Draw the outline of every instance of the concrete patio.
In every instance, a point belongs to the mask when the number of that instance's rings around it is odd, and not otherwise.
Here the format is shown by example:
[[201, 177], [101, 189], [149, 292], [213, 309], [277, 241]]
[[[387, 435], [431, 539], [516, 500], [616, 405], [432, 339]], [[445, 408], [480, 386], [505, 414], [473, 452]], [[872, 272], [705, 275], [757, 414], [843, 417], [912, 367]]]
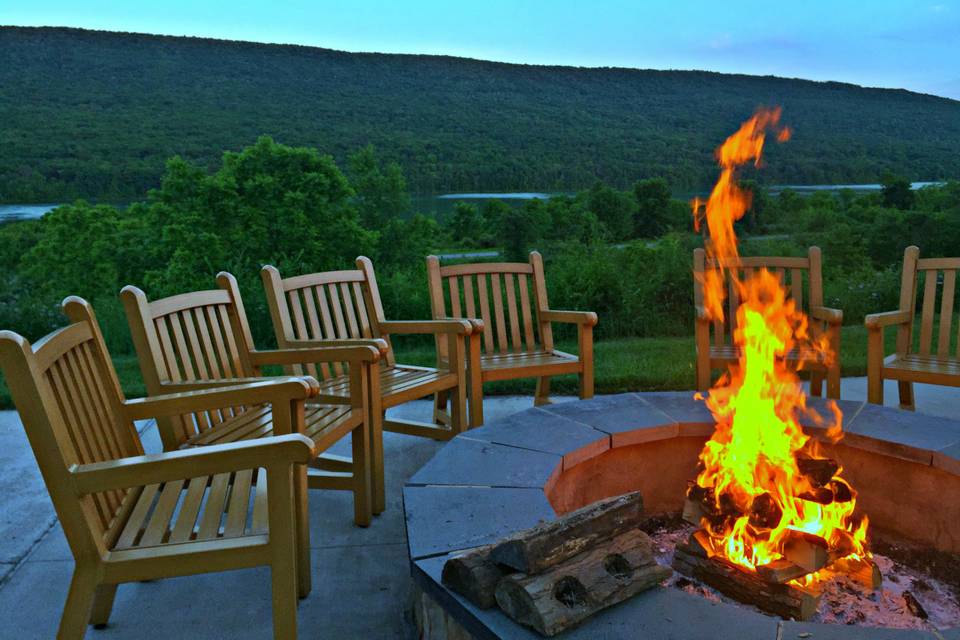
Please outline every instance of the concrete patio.
[[[344, 492], [312, 492], [310, 500], [312, 557], [314, 577], [312, 594], [300, 603], [299, 624], [302, 638], [414, 638], [408, 615], [409, 576], [401, 493], [402, 486], [443, 444], [394, 434], [385, 434], [387, 473], [387, 510], [366, 530], [352, 526], [350, 495]], [[3, 637], [46, 638], [54, 637], [73, 567], [71, 554], [55, 517], [27, 441], [14, 411], [0, 412], [0, 461], [5, 469], [0, 479], [0, 606], [4, 621]], [[256, 569], [127, 585], [120, 587], [108, 629], [87, 632], [89, 638], [189, 637], [194, 638], [262, 638], [270, 636], [271, 623], [268, 569]], [[916, 385], [918, 412], [955, 418], [960, 404], [960, 390]], [[485, 412], [488, 424], [531, 405], [530, 397], [497, 397], [486, 400]], [[844, 379], [842, 398], [864, 401], [867, 381], [863, 378]], [[430, 415], [431, 403], [423, 401], [404, 406], [397, 416], [425, 419]], [[156, 429], [146, 423], [140, 426], [146, 449], [159, 451]], [[887, 405], [897, 405], [896, 385], [890, 382], [886, 390]], [[348, 454], [346, 442], [335, 451]]]

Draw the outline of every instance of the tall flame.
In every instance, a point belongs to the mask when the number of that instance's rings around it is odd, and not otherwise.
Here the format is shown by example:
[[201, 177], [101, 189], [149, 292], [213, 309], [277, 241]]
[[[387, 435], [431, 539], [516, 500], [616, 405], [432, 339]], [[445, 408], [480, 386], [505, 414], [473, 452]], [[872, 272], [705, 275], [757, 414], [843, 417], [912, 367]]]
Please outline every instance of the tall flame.
[[[748, 279], [740, 279], [736, 265], [740, 257], [734, 225], [751, 206], [751, 193], [737, 186], [737, 168], [750, 161], [759, 166], [768, 132], [784, 143], [790, 136], [790, 130], [780, 125], [780, 108], [759, 110], [715, 152], [722, 172], [707, 201], [694, 200], [693, 205], [696, 227], [705, 221], [709, 235], [706, 245], [707, 261], [718, 268], [707, 268], [703, 277], [704, 309], [710, 319], [723, 320], [727, 277], [740, 298], [733, 338], [739, 360], [716, 384], [705, 401], [716, 421], [716, 430], [701, 452], [696, 485], [711, 496], [717, 509], [728, 517], [703, 521], [715, 551], [734, 563], [751, 569], [781, 558], [782, 543], [790, 529], [820, 535], [838, 555], [866, 557], [866, 518], [855, 517], [855, 494], [837, 470], [829, 485], [848, 493], [852, 499], [821, 504], [809, 498], [818, 488], [798, 469], [798, 456], [820, 458], [816, 443], [805, 435], [798, 421], [799, 415], [808, 415], [825, 422], [806, 406], [806, 397], [795, 369], [784, 358], [794, 348], [832, 358], [826, 338], [814, 336], [804, 313], [790, 297], [777, 275], [763, 268]], [[828, 434], [834, 441], [842, 437], [840, 410], [833, 404]], [[777, 522], [750, 520], [760, 507], [772, 514], [781, 513]]]

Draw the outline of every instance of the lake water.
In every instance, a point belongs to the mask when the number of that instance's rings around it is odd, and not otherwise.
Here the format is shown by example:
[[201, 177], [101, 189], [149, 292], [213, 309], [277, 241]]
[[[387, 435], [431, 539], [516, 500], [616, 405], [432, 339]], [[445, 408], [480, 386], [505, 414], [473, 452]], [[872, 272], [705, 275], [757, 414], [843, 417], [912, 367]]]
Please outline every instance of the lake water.
[[[536, 199], [547, 199], [565, 193], [559, 192], [479, 192], [475, 193], [419, 194], [411, 196], [414, 211], [442, 218], [452, 212], [457, 202], [470, 202], [480, 205], [485, 201], [497, 199], [512, 204], [519, 205], [526, 201]], [[42, 204], [0, 204], [0, 223], [16, 220], [40, 218], [44, 214], [60, 205], [52, 203]], [[767, 188], [772, 195], [788, 188], [802, 194], [818, 192], [836, 192], [846, 189], [862, 192], [878, 191], [882, 188], [880, 184], [844, 184], [840, 185], [774, 185]], [[677, 192], [674, 197], [685, 199], [709, 194], [692, 192]], [[913, 189], [943, 184], [943, 182], [912, 182]]]

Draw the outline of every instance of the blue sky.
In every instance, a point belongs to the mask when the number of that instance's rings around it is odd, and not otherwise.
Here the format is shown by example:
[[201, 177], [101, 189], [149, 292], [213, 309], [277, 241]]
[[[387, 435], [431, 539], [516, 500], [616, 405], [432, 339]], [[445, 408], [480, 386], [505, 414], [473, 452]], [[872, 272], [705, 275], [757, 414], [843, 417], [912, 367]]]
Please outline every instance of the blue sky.
[[903, 88], [960, 99], [960, 0], [908, 1], [904, 0], [773, 2], [735, 2], [679, 0], [656, 2], [609, 0], [485, 0], [481, 2], [419, 0], [326, 2], [320, 0], [215, 2], [204, 0], [105, 1], [101, 0], [0, 0], [0, 24], [50, 25], [312, 45], [344, 50], [444, 54], [523, 63], [675, 69], [695, 69], [844, 81], [869, 86]]

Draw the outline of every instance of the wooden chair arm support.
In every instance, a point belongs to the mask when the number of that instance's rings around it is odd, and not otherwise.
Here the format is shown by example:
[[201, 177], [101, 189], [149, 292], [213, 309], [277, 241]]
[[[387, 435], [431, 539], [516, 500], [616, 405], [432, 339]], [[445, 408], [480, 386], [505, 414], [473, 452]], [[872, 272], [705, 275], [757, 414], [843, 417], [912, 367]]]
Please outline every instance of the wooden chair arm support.
[[[240, 377], [238, 378], [226, 378], [203, 380], [177, 381], [165, 381], [161, 383], [161, 387], [169, 393], [176, 393], [221, 388], [259, 382], [271, 379], [271, 377]], [[288, 379], [290, 376], [281, 376], [280, 379]]]
[[598, 315], [594, 312], [569, 311], [565, 310], [546, 310], [541, 313], [541, 320], [546, 321], [581, 325], [594, 326], [598, 323]]
[[892, 311], [867, 315], [864, 322], [867, 329], [876, 329], [901, 324], [905, 324], [910, 322], [912, 318], [910, 312], [906, 311]]
[[705, 323], [711, 320], [707, 311], [706, 308], [700, 305], [695, 305], [696, 317], [696, 321]]
[[317, 395], [319, 390], [319, 383], [308, 375], [303, 377], [280, 377], [259, 379], [255, 382], [239, 385], [178, 393], [128, 400], [123, 405], [124, 417], [129, 420], [182, 415], [195, 412], [234, 406], [308, 399]]
[[472, 322], [464, 319], [451, 319], [447, 320], [407, 321], [385, 321], [378, 324], [383, 333], [407, 334], [446, 334], [471, 335], [474, 331]]
[[471, 335], [477, 335], [482, 334], [485, 325], [482, 319], [476, 318], [442, 317], [444, 318], [435, 318], [435, 320], [444, 320], [465, 321], [470, 323], [472, 328]]
[[820, 306], [810, 308], [810, 316], [815, 319], [832, 324], [838, 325], [842, 324], [843, 318], [843, 314], [841, 310]]
[[123, 458], [103, 462], [70, 466], [76, 494], [83, 495], [170, 481], [276, 465], [306, 464], [314, 458], [312, 440], [300, 434], [289, 434], [269, 438], [193, 448], [163, 453]]
[[344, 339], [330, 339], [326, 340], [306, 339], [290, 339], [286, 340], [287, 348], [291, 348], [304, 349], [308, 348], [351, 347], [372, 347], [377, 349], [382, 354], [386, 354], [389, 349], [388, 343], [383, 339], [360, 339], [346, 338]]
[[250, 352], [251, 362], [256, 366], [271, 364], [278, 365], [309, 364], [323, 362], [347, 362], [374, 363], [380, 360], [381, 354], [380, 345], [369, 344], [361, 346], [339, 346], [296, 348], [289, 348]]

